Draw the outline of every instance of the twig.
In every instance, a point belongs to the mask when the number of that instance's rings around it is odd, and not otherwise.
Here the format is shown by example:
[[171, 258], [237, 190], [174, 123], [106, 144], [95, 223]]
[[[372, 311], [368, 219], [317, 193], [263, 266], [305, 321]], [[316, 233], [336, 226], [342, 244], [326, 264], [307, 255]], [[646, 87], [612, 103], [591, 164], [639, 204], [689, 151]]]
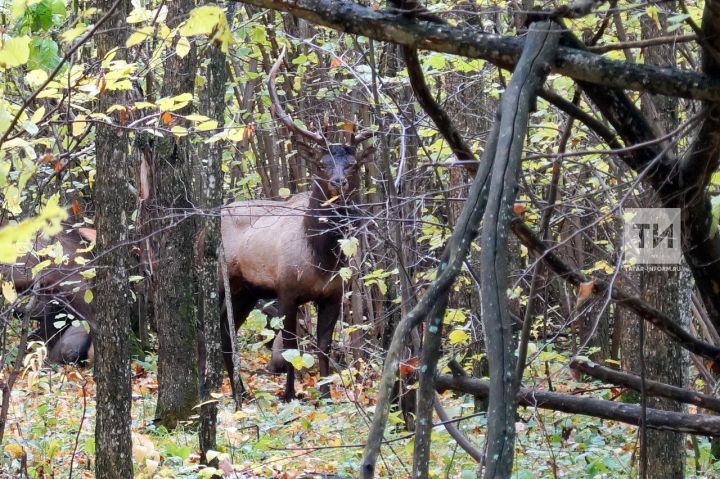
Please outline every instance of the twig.
[[686, 34], [688, 35], [669, 36], [665, 36], [632, 41], [621, 42], [604, 45], [588, 47], [588, 50], [599, 54], [611, 51], [629, 48], [641, 48], [667, 44], [684, 43], [698, 40], [698, 36], [695, 34]]
[[13, 130], [22, 115], [27, 108], [60, 71], [64, 65], [77, 50], [86, 42], [91, 38], [98, 29], [113, 13], [124, 0], [116, 0], [115, 2], [100, 20], [93, 26], [91, 30], [80, 39], [63, 57], [53, 71], [49, 74], [47, 78], [24, 102], [11, 121], [7, 129], [0, 139], [0, 148]]

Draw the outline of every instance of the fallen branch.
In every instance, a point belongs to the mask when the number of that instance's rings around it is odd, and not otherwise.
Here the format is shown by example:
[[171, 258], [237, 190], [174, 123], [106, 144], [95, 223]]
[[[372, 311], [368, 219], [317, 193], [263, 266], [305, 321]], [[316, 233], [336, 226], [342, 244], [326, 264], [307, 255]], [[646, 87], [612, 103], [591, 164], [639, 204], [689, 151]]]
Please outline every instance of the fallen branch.
[[[638, 426], [641, 420], [642, 412], [640, 406], [604, 400], [574, 396], [566, 394], [544, 391], [537, 391], [524, 388], [520, 388], [516, 399], [521, 406], [539, 408], [574, 414], [578, 414], [616, 421]], [[648, 408], [646, 412], [646, 427], [653, 429], [716, 437], [720, 435], [720, 417], [696, 414], [686, 414]], [[447, 390], [451, 390], [472, 395], [479, 398], [487, 398], [490, 389], [487, 381], [468, 377], [445, 375], [439, 375], [436, 379], [436, 389], [441, 393]]]
[[[662, 397], [720, 412], [720, 399], [712, 396], [697, 392], [647, 379], [644, 379], [644, 393], [649, 396]], [[591, 361], [575, 357], [570, 363], [570, 368], [577, 370], [604, 382], [626, 387], [639, 392], [641, 388], [641, 378], [635, 375], [605, 367]]]

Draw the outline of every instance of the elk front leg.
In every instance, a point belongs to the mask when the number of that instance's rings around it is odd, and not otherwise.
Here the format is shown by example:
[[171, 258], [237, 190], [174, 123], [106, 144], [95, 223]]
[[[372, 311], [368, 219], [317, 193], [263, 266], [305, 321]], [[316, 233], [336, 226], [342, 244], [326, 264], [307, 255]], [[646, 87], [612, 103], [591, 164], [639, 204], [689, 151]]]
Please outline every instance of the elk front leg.
[[[319, 369], [321, 378], [327, 377], [330, 373], [329, 362], [329, 358], [333, 333], [340, 314], [342, 302], [342, 296], [338, 296], [318, 303], [318, 316], [317, 325], [318, 347], [318, 357]], [[325, 397], [329, 396], [329, 387], [326, 383], [320, 386], [320, 393]]]
[[[279, 312], [284, 318], [282, 335], [283, 343], [283, 351], [293, 349], [298, 350], [297, 325], [297, 310], [298, 306], [295, 301], [287, 300], [279, 300], [280, 305]], [[292, 363], [287, 363], [287, 374], [285, 390], [282, 397], [283, 401], [288, 402], [296, 398], [294, 381], [295, 377], [295, 371]]]

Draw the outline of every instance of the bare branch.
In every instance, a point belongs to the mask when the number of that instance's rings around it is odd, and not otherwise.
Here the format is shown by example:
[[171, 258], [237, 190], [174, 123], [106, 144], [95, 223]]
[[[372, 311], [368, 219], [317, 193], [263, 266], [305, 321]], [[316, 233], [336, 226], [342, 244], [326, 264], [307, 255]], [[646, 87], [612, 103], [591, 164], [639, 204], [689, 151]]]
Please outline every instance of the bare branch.
[[275, 117], [285, 125], [289, 130], [318, 144], [325, 144], [323, 136], [319, 133], [310, 131], [299, 126], [293, 122], [282, 106], [277, 93], [275, 85], [275, 79], [279, 70], [282, 65], [286, 51], [285, 46], [270, 70], [267, 82], [268, 91], [272, 104], [272, 111]]
[[[351, 2], [338, 2], [331, 0], [241, 0], [243, 3], [288, 12], [300, 18], [337, 30], [369, 37], [376, 40], [387, 41], [415, 48], [455, 54], [473, 58], [480, 58], [507, 69], [513, 69], [521, 54], [524, 41], [520, 39], [489, 34], [467, 27], [458, 27], [427, 20], [411, 18], [405, 14], [394, 11], [379, 11]], [[720, 101], [720, 80], [702, 74], [670, 68], [616, 61], [577, 48], [559, 47], [552, 71], [582, 81], [610, 87], [688, 98], [716, 101]]]

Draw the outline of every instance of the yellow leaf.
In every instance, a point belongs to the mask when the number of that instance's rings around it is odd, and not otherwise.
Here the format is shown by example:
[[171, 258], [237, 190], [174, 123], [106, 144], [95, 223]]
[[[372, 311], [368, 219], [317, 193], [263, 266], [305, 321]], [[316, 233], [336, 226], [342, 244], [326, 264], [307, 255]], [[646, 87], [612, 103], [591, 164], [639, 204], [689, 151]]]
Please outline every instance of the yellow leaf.
[[359, 246], [359, 241], [357, 237], [353, 237], [348, 239], [339, 239], [338, 241], [342, 252], [345, 256], [349, 258], [353, 257], [357, 254]]
[[180, 29], [180, 34], [184, 36], [203, 35], [209, 36], [211, 41], [217, 41], [220, 45], [222, 52], [227, 53], [228, 47], [232, 41], [232, 37], [224, 11], [220, 7], [209, 5], [199, 7], [192, 10], [189, 18]]
[[12, 443], [14, 444], [8, 444], [3, 448], [4, 452], [13, 457], [17, 459], [21, 458], [23, 455], [23, 447], [18, 444]]
[[91, 279], [95, 277], [96, 275], [96, 270], [95, 268], [91, 268], [91, 269], [80, 271], [80, 275], [84, 278], [87, 279]]
[[42, 0], [15, 0], [12, 4], [11, 10], [12, 16], [16, 19], [23, 15], [28, 7], [38, 3]]
[[126, 47], [131, 47], [139, 44], [143, 42], [150, 37], [155, 27], [150, 26], [146, 26], [136, 31], [129, 36], [126, 42]]
[[448, 336], [450, 343], [454, 345], [467, 343], [469, 341], [470, 337], [467, 332], [459, 329], [455, 329]]
[[17, 299], [17, 294], [13, 283], [9, 281], [2, 282], [2, 292], [3, 296], [8, 303], [12, 303]]
[[212, 130], [218, 127], [218, 122], [215, 120], [208, 120], [197, 125], [196, 128], [199, 131], [205, 131]]
[[50, 265], [51, 265], [52, 261], [49, 259], [47, 259], [41, 262], [40, 262], [32, 268], [31, 273], [32, 271], [32, 276], [33, 278], [41, 271]]
[[231, 128], [226, 130], [226, 138], [231, 141], [235, 142], [239, 142], [245, 140], [244, 129], [239, 128], [235, 127], [236, 128]]
[[175, 125], [171, 130], [170, 130], [172, 134], [179, 137], [186, 136], [188, 133], [187, 129], [183, 127]]
[[658, 25], [659, 25], [658, 9], [655, 5], [651, 5], [646, 8], [646, 12], [651, 19]]
[[200, 123], [205, 122], [210, 120], [210, 118], [206, 116], [197, 113], [193, 113], [185, 116], [187, 120]]
[[158, 107], [162, 110], [167, 111], [175, 111], [184, 107], [193, 99], [193, 95], [190, 93], [184, 93], [171, 97], [166, 97], [159, 99], [156, 103]]
[[458, 309], [452, 308], [448, 308], [446, 311], [443, 322], [446, 324], [451, 324], [452, 322], [461, 323], [459, 324], [465, 323], [466, 319], [466, 315], [463, 309], [459, 308]]
[[31, 118], [31, 122], [35, 123], [35, 124], [39, 123], [42, 119], [45, 113], [45, 107], [41, 106], [34, 112]]
[[279, 189], [278, 193], [281, 198], [288, 198], [291, 194], [291, 193], [290, 189], [284, 187]]
[[79, 23], [79, 24], [61, 34], [61, 38], [64, 43], [68, 43], [81, 35], [87, 30], [88, 26], [83, 23]]
[[339, 276], [345, 281], [349, 281], [352, 276], [352, 271], [350, 268], [346, 267], [342, 267], [338, 272]]
[[151, 11], [141, 7], [134, 9], [128, 16], [126, 19], [127, 23], [131, 23], [132, 24], [152, 20], [153, 16]]
[[185, 37], [179, 37], [176, 47], [176, 53], [180, 58], [184, 58], [190, 52], [191, 46], [189, 40]]
[[80, 137], [84, 132], [86, 128], [87, 124], [84, 120], [87, 116], [83, 114], [81, 114], [76, 116], [76, 117], [72, 124], [72, 135], [76, 137]]
[[54, 195], [48, 201], [45, 207], [37, 217], [29, 218], [18, 223], [7, 225], [0, 229], [0, 263], [14, 263], [17, 257], [29, 250], [32, 245], [31, 241], [39, 231], [51, 236], [61, 230], [61, 221], [67, 218], [67, 211], [58, 205], [59, 199], [59, 195]]
[[88, 304], [90, 304], [92, 302], [93, 298], [93, 294], [91, 290], [89, 289], [85, 291], [84, 296], [84, 301]]
[[36, 69], [29, 72], [25, 75], [25, 80], [28, 85], [32, 88], [37, 88], [47, 80], [48, 75], [45, 71], [40, 69]]
[[22, 36], [24, 37], [11, 38], [5, 41], [0, 49], [0, 68], [8, 68], [23, 65], [28, 62], [30, 49], [29, 51], [30, 36]]

